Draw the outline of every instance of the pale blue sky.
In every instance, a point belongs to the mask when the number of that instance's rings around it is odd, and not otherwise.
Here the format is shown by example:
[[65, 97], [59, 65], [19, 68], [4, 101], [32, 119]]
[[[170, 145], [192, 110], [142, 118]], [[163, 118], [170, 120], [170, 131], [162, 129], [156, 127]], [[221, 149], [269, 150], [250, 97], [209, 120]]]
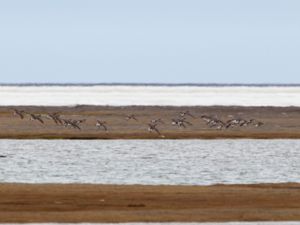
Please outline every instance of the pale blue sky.
[[300, 83], [300, 0], [188, 0], [97, 0], [0, 0], [0, 83], [39, 82], [82, 82], [89, 83], [98, 82], [189, 83]]

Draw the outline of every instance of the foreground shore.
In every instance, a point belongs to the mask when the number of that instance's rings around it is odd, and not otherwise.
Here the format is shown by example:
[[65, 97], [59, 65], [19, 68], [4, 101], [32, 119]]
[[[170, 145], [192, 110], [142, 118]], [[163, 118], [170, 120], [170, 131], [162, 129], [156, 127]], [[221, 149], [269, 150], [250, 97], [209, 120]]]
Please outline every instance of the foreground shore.
[[[198, 138], [206, 139], [223, 138], [262, 138], [266, 139], [279, 138], [300, 138], [300, 108], [296, 107], [227, 107], [223, 106], [205, 107], [171, 107], [149, 106], [129, 106], [125, 107], [93, 106], [57, 107], [43, 107], [31, 106], [22, 107], [0, 107], [0, 138], [33, 139], [43, 138], [48, 139], [153, 139], [160, 138], [175, 139]], [[253, 119], [263, 122], [264, 126], [258, 127], [251, 126], [245, 127], [234, 127], [224, 130], [219, 130], [208, 127], [206, 123], [201, 118], [202, 115], [209, 115], [225, 121], [235, 118], [245, 119], [248, 120]], [[59, 112], [63, 119], [86, 119], [86, 122], [80, 125], [81, 130], [64, 127], [60, 125], [56, 125], [53, 120], [46, 118], [46, 113]], [[178, 117], [180, 112], [188, 110], [196, 117], [194, 118], [186, 116], [188, 121], [193, 124], [185, 128], [181, 128], [171, 125], [171, 120]], [[23, 119], [13, 115], [13, 109], [24, 110], [29, 113], [42, 114], [44, 125], [37, 121], [30, 121], [28, 115]], [[149, 134], [147, 124], [153, 119], [158, 119], [159, 117], [165, 122], [157, 126], [162, 135], [159, 135], [155, 132]], [[97, 119], [106, 121], [108, 130], [106, 133], [104, 130], [97, 130], [95, 126]], [[138, 120], [126, 120], [126, 115], [135, 114]]]
[[0, 184], [0, 222], [125, 222], [164, 222], [179, 221], [183, 222], [222, 221], [300, 221], [300, 184], [285, 184], [228, 185], [200, 186], [160, 186], [126, 185], [54, 184]]

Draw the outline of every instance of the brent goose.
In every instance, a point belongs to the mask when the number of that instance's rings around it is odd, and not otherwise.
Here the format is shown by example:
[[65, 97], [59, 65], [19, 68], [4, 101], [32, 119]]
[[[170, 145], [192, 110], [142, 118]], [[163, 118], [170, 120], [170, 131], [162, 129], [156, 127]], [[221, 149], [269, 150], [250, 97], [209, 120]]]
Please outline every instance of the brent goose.
[[35, 114], [37, 115], [29, 113], [30, 117], [30, 120], [35, 121], [37, 121], [43, 124], [44, 124], [44, 122], [41, 117], [43, 117], [39, 114]]
[[195, 116], [194, 116], [187, 110], [188, 111], [180, 112], [180, 115], [181, 117], [190, 116], [191, 118], [195, 118]]
[[225, 124], [226, 129], [230, 128], [231, 127], [240, 125], [240, 119], [230, 119], [232, 120], [228, 120]]
[[74, 119], [70, 121], [72, 121], [72, 122], [78, 125], [80, 125], [80, 124], [85, 122], [86, 120], [87, 119], [75, 120]]
[[213, 117], [205, 115], [202, 115], [201, 118], [203, 120], [208, 124], [209, 122], [213, 120]]
[[221, 129], [225, 127], [226, 129], [225, 123], [222, 121], [218, 119], [212, 119], [211, 121], [206, 124], [211, 128]]
[[71, 120], [66, 119], [62, 119], [63, 121], [63, 123], [65, 127], [71, 127], [75, 129], [81, 130], [81, 129], [78, 125], [78, 124]]
[[56, 123], [54, 124], [58, 124], [63, 125], [63, 121], [61, 119], [59, 114], [57, 113], [48, 113], [47, 118], [51, 119]]
[[177, 125], [176, 126], [185, 128], [187, 124], [188, 125], [192, 125], [193, 124], [187, 121], [186, 122], [186, 118], [181, 118], [179, 119], [172, 119], [172, 124], [173, 126]]
[[130, 119], [137, 121], [138, 121], [135, 115], [133, 114], [128, 115], [126, 116], [126, 120], [132, 120]]
[[160, 131], [158, 130], [156, 126], [158, 125], [154, 123], [149, 123], [148, 126], [148, 131], [150, 132], [154, 132], [154, 130], [157, 134], [161, 135]]
[[97, 129], [101, 129], [101, 126], [106, 132], [108, 130], [106, 124], [107, 124], [106, 121], [102, 121], [98, 120], [97, 121], [96, 125]]
[[21, 110], [14, 109], [14, 116], [18, 116], [22, 119], [24, 119], [24, 115], [27, 113], [25, 111]]

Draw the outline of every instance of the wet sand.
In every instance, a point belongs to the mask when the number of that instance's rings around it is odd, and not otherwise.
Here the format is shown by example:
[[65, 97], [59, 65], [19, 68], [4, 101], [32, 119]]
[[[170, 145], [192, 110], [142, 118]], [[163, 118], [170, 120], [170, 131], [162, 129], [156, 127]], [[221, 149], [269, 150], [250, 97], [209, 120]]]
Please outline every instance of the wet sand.
[[123, 185], [56, 184], [0, 184], [0, 222], [138, 222], [163, 222], [180, 221], [184, 222], [219, 221], [300, 221], [300, 184], [288, 184], [272, 184], [238, 185], [192, 186], [161, 186]]
[[[300, 108], [296, 107], [189, 107], [130, 106], [126, 107], [94, 106], [56, 107], [30, 107], [0, 107], [0, 138], [8, 138], [31, 139], [37, 138], [54, 139], [146, 139], [165, 138], [169, 139], [198, 138], [206, 139], [223, 138], [300, 138]], [[81, 125], [82, 130], [78, 130], [56, 125], [52, 120], [44, 119], [45, 124], [41, 124], [36, 121], [30, 121], [28, 116], [23, 120], [13, 115], [12, 108], [22, 109], [28, 112], [42, 114], [45, 116], [47, 112], [59, 112], [66, 119], [87, 119], [87, 122]], [[236, 127], [225, 130], [217, 130], [213, 128], [209, 128], [201, 118], [201, 115], [209, 115], [217, 117], [222, 120], [226, 121], [232, 118], [255, 119], [264, 123], [263, 127]], [[194, 125], [183, 128], [175, 127], [171, 125], [171, 118], [178, 118], [179, 112], [188, 110], [197, 118], [191, 118], [187, 116], [188, 121]], [[149, 133], [147, 124], [152, 119], [162, 118], [165, 123], [157, 126], [162, 135], [155, 133]], [[107, 122], [108, 132], [101, 130], [97, 130], [95, 126], [96, 119], [104, 120]], [[126, 121], [125, 116], [134, 112], [139, 121]]]

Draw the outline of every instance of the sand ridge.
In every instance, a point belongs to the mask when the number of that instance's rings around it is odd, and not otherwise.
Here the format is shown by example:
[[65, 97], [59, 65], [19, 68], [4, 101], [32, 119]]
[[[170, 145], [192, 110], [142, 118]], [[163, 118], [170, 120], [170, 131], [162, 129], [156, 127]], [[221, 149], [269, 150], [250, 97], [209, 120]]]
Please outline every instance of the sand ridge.
[[140, 185], [104, 185], [82, 184], [0, 184], [0, 222], [75, 222], [178, 222], [241, 221], [293, 221], [300, 220], [300, 184], [290, 183], [283, 184], [268, 184], [234, 185], [192, 186], [162, 186]]

